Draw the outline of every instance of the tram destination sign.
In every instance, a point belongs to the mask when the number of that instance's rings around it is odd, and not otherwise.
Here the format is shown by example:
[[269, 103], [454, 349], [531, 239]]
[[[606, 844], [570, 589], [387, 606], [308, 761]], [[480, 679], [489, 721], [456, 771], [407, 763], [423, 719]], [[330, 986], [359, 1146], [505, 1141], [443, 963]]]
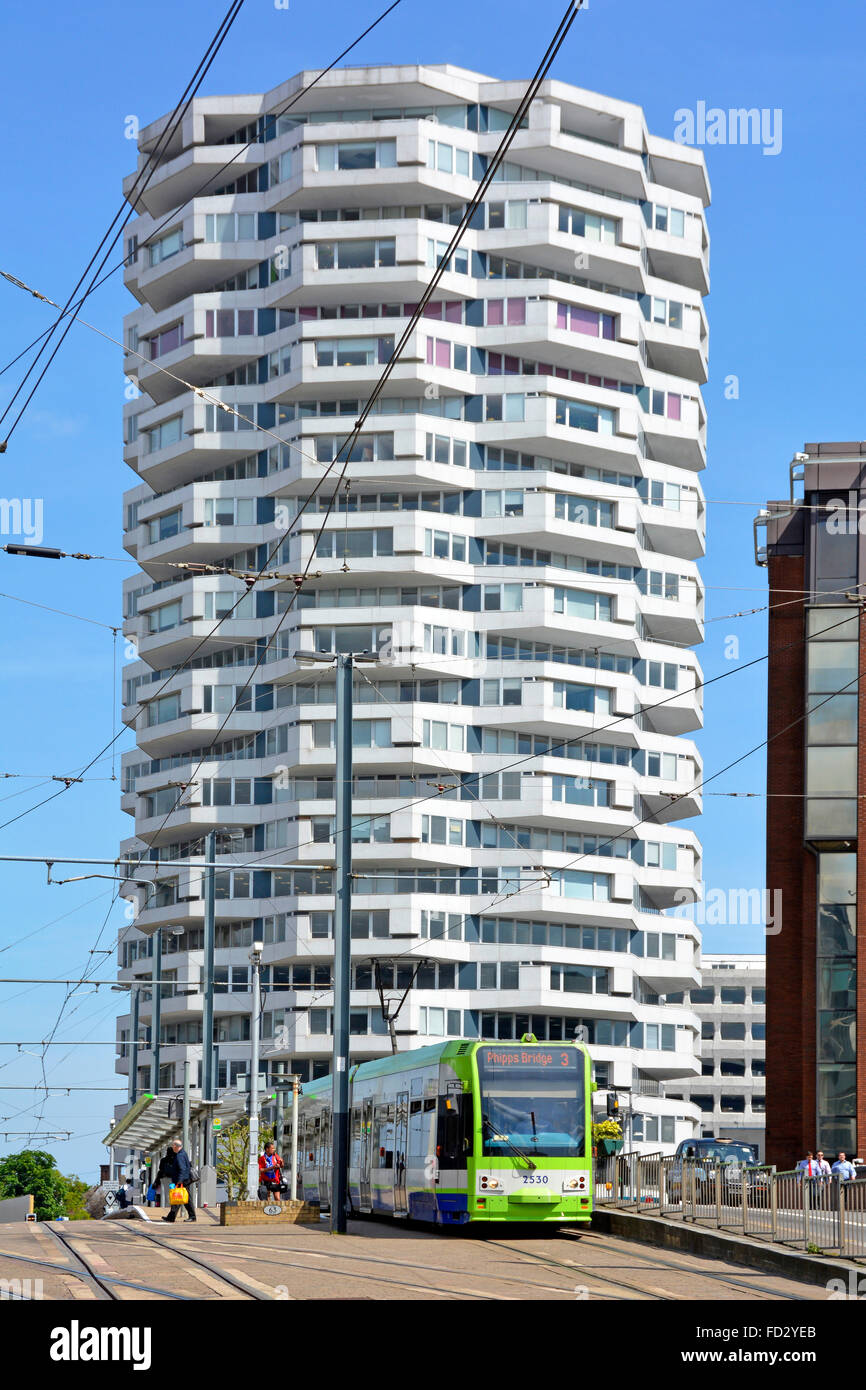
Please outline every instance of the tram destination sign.
[[523, 1070], [543, 1071], [576, 1070], [583, 1064], [583, 1055], [578, 1049], [570, 1047], [503, 1047], [485, 1046], [479, 1050], [477, 1060], [484, 1070], [518, 1071]]

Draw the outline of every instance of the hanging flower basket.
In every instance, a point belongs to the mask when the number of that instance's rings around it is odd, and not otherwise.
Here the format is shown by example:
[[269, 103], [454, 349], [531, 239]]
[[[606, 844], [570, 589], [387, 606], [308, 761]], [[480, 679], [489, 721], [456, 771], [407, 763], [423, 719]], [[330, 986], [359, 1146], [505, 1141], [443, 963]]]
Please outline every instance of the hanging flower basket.
[[606, 1138], [600, 1137], [597, 1141], [597, 1153], [599, 1157], [612, 1156], [622, 1151], [623, 1147], [623, 1139], [618, 1139]]

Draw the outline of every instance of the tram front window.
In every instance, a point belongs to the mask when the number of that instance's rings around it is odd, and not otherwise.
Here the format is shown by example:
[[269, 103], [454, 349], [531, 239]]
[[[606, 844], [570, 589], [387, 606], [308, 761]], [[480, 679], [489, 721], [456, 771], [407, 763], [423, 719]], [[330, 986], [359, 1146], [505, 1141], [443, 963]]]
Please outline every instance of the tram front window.
[[584, 1057], [577, 1049], [483, 1045], [476, 1054], [479, 1078], [483, 1152], [485, 1156], [514, 1156], [515, 1150], [528, 1157], [584, 1157], [585, 1151]]

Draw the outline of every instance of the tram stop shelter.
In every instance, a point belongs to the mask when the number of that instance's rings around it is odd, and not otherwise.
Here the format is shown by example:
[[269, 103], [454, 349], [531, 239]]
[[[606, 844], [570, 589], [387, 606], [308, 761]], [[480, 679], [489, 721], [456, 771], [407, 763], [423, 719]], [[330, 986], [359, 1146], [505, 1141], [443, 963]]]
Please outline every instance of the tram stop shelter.
[[[161, 1157], [174, 1139], [184, 1137], [183, 1096], [145, 1093], [115, 1123], [102, 1142], [112, 1150], [112, 1169], [114, 1165], [114, 1150], [124, 1148], [150, 1166], [151, 1173], [155, 1174]], [[196, 1206], [216, 1204], [216, 1172], [214, 1158], [216, 1130], [227, 1128], [247, 1114], [247, 1094], [228, 1090], [217, 1101], [207, 1102], [194, 1093], [190, 1095], [188, 1121], [189, 1153], [192, 1164], [200, 1169], [200, 1179], [192, 1191]]]

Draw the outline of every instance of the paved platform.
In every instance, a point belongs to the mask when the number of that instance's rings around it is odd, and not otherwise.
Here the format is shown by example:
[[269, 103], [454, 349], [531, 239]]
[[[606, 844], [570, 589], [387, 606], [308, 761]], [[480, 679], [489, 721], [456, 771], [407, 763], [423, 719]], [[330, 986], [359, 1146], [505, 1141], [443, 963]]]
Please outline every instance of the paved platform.
[[[331, 1236], [326, 1225], [271, 1228], [222, 1228], [202, 1212], [195, 1225], [179, 1219], [175, 1225], [114, 1222], [25, 1224], [0, 1230], [0, 1280], [41, 1280], [42, 1299], [83, 1302], [111, 1297], [123, 1300], [173, 1298], [296, 1301], [324, 1300], [403, 1301], [783, 1301], [812, 1302], [828, 1298], [826, 1287], [687, 1251], [662, 1250], [592, 1229], [570, 1233], [511, 1227], [477, 1235], [465, 1232], [438, 1233], [384, 1221], [351, 1221], [346, 1236]], [[105, 1285], [96, 1284], [54, 1234], [55, 1227]]]

